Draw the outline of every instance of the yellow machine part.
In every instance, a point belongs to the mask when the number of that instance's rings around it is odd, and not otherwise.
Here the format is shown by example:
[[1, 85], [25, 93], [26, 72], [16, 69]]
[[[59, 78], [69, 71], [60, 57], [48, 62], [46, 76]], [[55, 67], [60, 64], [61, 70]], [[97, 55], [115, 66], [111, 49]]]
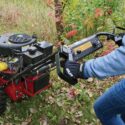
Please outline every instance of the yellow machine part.
[[3, 62], [0, 62], [0, 71], [3, 71], [8, 69], [8, 67], [7, 63]]
[[75, 53], [79, 50], [82, 51], [84, 51], [92, 47], [92, 43], [90, 42], [86, 42], [88, 43], [85, 43], [73, 49]]

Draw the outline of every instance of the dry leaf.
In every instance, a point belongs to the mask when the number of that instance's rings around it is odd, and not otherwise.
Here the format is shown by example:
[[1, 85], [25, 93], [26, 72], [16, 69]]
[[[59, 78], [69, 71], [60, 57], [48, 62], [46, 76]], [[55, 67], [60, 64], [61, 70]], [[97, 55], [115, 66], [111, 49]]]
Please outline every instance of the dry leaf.
[[94, 79], [93, 78], [89, 78], [88, 77], [87, 82], [91, 82], [89, 83], [93, 82]]
[[104, 15], [104, 10], [103, 12], [102, 8], [96, 8], [95, 11], [95, 17], [97, 18]]
[[78, 118], [83, 116], [83, 112], [82, 111], [78, 111], [77, 113], [76, 111], [75, 117]]
[[29, 109], [32, 114], [36, 113], [38, 111], [34, 108], [31, 108]]
[[40, 125], [48, 125], [48, 122], [46, 117], [42, 118], [40, 120]]

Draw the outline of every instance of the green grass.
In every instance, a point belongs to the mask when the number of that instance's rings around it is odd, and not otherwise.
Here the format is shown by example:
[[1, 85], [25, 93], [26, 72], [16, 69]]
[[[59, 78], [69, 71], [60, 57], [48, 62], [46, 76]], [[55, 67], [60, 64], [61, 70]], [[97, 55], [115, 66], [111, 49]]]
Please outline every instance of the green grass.
[[49, 8], [45, 2], [43, 2], [47, 0], [45, 0], [8, 0], [1, 0], [0, 3], [0, 33], [13, 32], [21, 32], [30, 33], [28, 34], [36, 33], [41, 40], [47, 40], [51, 42], [54, 42], [56, 37], [56, 33], [55, 26], [54, 17], [52, 16], [49, 16], [51, 12], [53, 16], [54, 15], [54, 13], [53, 9]]

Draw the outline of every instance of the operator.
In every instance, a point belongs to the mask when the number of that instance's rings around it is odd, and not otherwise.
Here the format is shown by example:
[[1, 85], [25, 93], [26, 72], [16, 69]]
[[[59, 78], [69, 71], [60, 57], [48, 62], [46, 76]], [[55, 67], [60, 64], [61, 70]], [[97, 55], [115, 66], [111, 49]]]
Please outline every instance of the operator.
[[[104, 56], [89, 60], [82, 64], [75, 62], [67, 61], [65, 64], [65, 73], [70, 77], [78, 78], [87, 79], [91, 77], [97, 78], [99, 79], [103, 79], [107, 77], [115, 76], [123, 74], [125, 74], [125, 36], [123, 36], [122, 42], [122, 46], [121, 46], [110, 53]], [[96, 115], [99, 119], [102, 124], [103, 125], [125, 125], [125, 79], [122, 79], [122, 80], [118, 82], [115, 84], [110, 88], [101, 96], [97, 99], [94, 105], [94, 108]]]

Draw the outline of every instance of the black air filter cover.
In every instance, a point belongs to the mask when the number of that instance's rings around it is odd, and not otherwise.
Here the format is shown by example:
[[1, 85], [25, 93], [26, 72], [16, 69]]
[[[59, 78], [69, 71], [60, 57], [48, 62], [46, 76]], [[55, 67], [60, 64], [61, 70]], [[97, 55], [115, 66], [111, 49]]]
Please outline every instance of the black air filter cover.
[[26, 43], [31, 41], [32, 39], [32, 37], [26, 34], [15, 34], [11, 36], [10, 35], [9, 40], [11, 43], [20, 44]]
[[10, 34], [5, 34], [0, 36], [0, 55], [7, 56], [12, 55], [12, 50], [21, 50], [22, 47], [25, 46], [33, 44], [35, 41], [36, 43], [36, 39], [31, 37], [31, 36], [24, 34], [14, 34], [10, 33], [12, 34], [8, 33]]

